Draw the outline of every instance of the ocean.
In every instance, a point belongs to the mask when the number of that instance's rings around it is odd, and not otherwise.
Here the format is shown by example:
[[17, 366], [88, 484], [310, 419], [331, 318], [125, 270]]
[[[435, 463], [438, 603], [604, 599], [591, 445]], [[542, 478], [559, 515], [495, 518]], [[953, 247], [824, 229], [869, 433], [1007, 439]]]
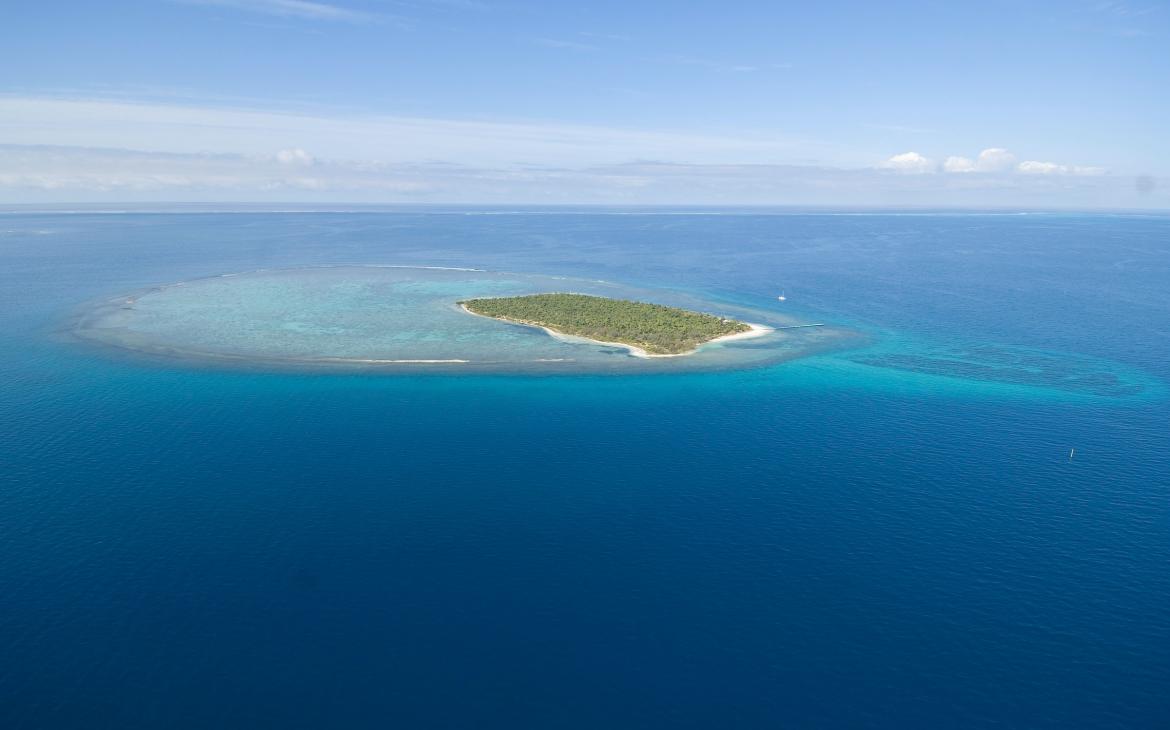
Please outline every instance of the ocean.
[[[1170, 716], [1170, 216], [1061, 213], [509, 210], [453, 209], [315, 212], [0, 212], [0, 728], [407, 728], [1167, 728]], [[346, 264], [461, 267], [603, 280], [831, 324], [862, 334], [849, 346], [785, 362], [700, 372], [610, 374], [302, 372], [149, 357], [77, 340], [70, 327], [91, 303], [153, 285], [252, 269]]]

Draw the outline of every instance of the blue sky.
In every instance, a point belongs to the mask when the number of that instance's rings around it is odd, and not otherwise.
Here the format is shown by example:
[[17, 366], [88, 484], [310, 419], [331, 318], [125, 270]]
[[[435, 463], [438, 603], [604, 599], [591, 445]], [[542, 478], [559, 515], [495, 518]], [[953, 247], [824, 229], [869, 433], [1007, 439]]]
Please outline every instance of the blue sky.
[[559, 203], [653, 203], [1113, 207], [1170, 207], [1170, 5], [1163, 2], [655, 2], [554, 3], [486, 0], [142, 0], [138, 2], [16, 2], [0, 25], [0, 202], [144, 200]]

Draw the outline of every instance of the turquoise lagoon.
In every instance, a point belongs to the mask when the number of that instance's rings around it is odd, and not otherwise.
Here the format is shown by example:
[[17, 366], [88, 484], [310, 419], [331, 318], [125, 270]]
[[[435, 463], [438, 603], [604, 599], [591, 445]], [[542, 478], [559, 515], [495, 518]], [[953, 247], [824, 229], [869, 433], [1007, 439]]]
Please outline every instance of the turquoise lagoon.
[[[551, 373], [680, 372], [766, 365], [838, 347], [858, 338], [847, 330], [824, 326], [800, 327], [798, 321], [777, 313], [712, 302], [677, 292], [645, 290], [597, 280], [447, 267], [378, 266], [330, 266], [231, 273], [156, 286], [106, 299], [80, 315], [74, 331], [80, 338], [136, 352], [192, 361], [254, 367], [393, 371]], [[765, 336], [741, 342], [709, 343], [692, 355], [673, 358], [639, 358], [620, 347], [556, 339], [541, 330], [470, 315], [458, 306], [460, 299], [565, 291], [668, 304], [733, 317], [778, 328]]]
[[[788, 364], [787, 382], [798, 381], [801, 371], [837, 373], [828, 382], [840, 387], [931, 388], [951, 393], [978, 392], [1041, 398], [1104, 397], [1123, 400], [1164, 397], [1164, 385], [1140, 371], [1111, 360], [1004, 343], [968, 340], [957, 333], [941, 343], [909, 333], [815, 321], [785, 311], [684, 290], [630, 286], [598, 279], [444, 266], [378, 265], [334, 265], [267, 269], [214, 275], [150, 286], [98, 300], [81, 308], [69, 330], [79, 339], [111, 349], [191, 365], [282, 371], [460, 374], [632, 374], [707, 372]], [[539, 329], [469, 315], [458, 306], [460, 299], [566, 291], [660, 303], [732, 317], [775, 328], [769, 335], [745, 341], [707, 344], [684, 358], [638, 358], [621, 347], [556, 339]], [[837, 321], [856, 322], [838, 315]]]
[[[1170, 631], [1170, 217], [1134, 215], [848, 214], [747, 211], [426, 210], [317, 213], [0, 213], [0, 727], [577, 728], [1166, 728]], [[848, 335], [821, 343], [777, 336], [648, 364], [616, 349], [558, 343], [539, 331], [461, 315], [451, 302], [469, 295], [583, 287], [772, 323], [820, 322]], [[318, 362], [370, 356], [491, 359], [491, 367]]]

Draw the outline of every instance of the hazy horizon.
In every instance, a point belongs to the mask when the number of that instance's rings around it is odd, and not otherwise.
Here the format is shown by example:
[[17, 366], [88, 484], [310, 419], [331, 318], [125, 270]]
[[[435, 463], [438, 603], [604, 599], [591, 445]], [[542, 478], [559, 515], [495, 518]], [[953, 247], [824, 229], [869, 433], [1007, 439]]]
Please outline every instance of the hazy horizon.
[[761, 3], [672, 5], [599, 3], [583, 8], [468, 0], [310, 2], [306, 0], [179, 0], [18, 8], [0, 31], [6, 74], [0, 82], [0, 203], [240, 203], [537, 205], [541, 204], [1136, 209], [1170, 209], [1170, 145], [1162, 132], [1170, 61], [1164, 51], [1170, 16], [1164, 5], [1117, 2], [957, 5], [833, 3], [792, 9]]

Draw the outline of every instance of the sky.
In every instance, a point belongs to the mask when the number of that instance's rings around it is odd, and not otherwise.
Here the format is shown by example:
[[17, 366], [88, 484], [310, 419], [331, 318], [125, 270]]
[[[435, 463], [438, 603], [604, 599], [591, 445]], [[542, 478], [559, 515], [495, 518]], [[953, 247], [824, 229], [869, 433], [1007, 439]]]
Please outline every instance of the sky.
[[1103, 0], [944, 2], [795, 2], [436, 0], [115, 0], [106, 2], [6, 0], [0, 25], [0, 203], [261, 202], [676, 205], [776, 205], [1170, 209], [1170, 2]]

